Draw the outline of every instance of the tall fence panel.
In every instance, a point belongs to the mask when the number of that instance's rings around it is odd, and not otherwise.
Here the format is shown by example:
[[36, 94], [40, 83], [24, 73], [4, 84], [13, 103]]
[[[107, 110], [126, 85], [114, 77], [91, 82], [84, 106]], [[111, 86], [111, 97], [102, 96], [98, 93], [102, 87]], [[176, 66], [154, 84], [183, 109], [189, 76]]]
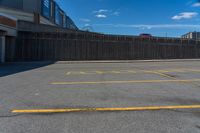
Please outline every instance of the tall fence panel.
[[155, 38], [147, 39], [138, 37], [130, 36], [126, 36], [108, 35], [98, 34], [86, 32], [77, 32], [48, 32], [44, 33], [38, 32], [19, 32], [16, 43], [15, 49], [11, 48], [7, 48], [6, 50], [14, 55], [12, 59], [9, 56], [9, 61], [42, 61], [51, 60], [55, 61], [60, 60], [66, 60], [70, 61], [75, 60], [127, 60], [150, 59], [173, 59], [200, 58], [200, 43], [193, 40], [184, 40], [172, 38]]

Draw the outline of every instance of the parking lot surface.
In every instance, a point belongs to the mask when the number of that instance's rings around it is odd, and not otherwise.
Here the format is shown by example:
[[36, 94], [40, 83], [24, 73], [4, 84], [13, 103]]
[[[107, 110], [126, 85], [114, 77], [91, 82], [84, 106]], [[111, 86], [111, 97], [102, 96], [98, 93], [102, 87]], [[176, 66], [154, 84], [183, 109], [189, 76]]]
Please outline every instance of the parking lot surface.
[[0, 133], [92, 133], [131, 133], [129, 132], [142, 133], [196, 133], [200, 133], [200, 61], [171, 61], [149, 62], [115, 63], [63, 63], [40, 62], [32, 63], [13, 63], [0, 65]]

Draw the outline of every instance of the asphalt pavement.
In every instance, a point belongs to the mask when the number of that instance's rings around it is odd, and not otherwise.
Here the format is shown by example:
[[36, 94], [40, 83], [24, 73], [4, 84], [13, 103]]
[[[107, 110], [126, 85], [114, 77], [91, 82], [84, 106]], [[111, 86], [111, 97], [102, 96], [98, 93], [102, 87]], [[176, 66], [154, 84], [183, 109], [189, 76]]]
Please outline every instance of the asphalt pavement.
[[18, 63], [0, 64], [0, 133], [162, 133], [200, 133], [200, 61], [196, 60], [181, 60], [175, 61], [121, 62], [75, 62], [71, 63], [59, 62], [44, 62]]

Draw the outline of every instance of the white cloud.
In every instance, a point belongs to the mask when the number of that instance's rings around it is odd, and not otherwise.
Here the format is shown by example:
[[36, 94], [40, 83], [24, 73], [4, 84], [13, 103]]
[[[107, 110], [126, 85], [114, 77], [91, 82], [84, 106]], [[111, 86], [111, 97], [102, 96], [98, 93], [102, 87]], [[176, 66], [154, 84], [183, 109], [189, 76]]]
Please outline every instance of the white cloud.
[[191, 6], [196, 7], [200, 7], [200, 2], [196, 2], [198, 3], [195, 3]]
[[120, 13], [117, 11], [110, 10], [106, 9], [100, 9], [95, 11], [91, 12], [96, 15], [95, 16], [95, 17], [100, 18], [107, 18], [109, 16], [119, 16]]
[[93, 24], [93, 26], [104, 26], [108, 27], [123, 28], [131, 28], [146, 29], [164, 29], [162, 28], [169, 29], [195, 29], [199, 28], [200, 30], [200, 25], [184, 24], [157, 24], [153, 25], [149, 24], [151, 25], [138, 24], [134, 25], [136, 24], [131, 25], [130, 23], [130, 25], [124, 24]]
[[107, 14], [109, 10], [105, 9], [100, 9], [96, 11], [93, 11], [93, 12], [95, 15], [95, 17], [100, 18], [107, 18], [106, 12]]
[[99, 14], [95, 15], [97, 18], [107, 18], [107, 16], [103, 14]]
[[177, 20], [186, 19], [190, 19], [197, 16], [199, 14], [196, 12], [185, 12], [181, 13], [172, 17], [173, 20]]
[[92, 26], [90, 24], [86, 24], [83, 26]]
[[112, 15], [117, 16], [119, 16], [120, 13], [117, 11], [116, 11], [112, 13]]
[[106, 9], [100, 9], [97, 11], [93, 11], [93, 13], [99, 14], [108, 12], [108, 10]]
[[87, 22], [91, 22], [91, 20], [86, 18], [81, 18], [80, 21]]

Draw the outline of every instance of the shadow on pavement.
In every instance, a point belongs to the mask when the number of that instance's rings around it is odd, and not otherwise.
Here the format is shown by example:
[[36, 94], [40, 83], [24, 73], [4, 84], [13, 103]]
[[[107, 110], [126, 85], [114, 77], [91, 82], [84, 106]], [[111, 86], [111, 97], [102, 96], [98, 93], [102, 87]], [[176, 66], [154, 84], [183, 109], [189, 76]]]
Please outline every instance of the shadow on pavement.
[[43, 67], [56, 63], [54, 62], [26, 62], [22, 63], [10, 63], [0, 64], [0, 77], [2, 77], [18, 73], [30, 70], [35, 69], [42, 67]]

